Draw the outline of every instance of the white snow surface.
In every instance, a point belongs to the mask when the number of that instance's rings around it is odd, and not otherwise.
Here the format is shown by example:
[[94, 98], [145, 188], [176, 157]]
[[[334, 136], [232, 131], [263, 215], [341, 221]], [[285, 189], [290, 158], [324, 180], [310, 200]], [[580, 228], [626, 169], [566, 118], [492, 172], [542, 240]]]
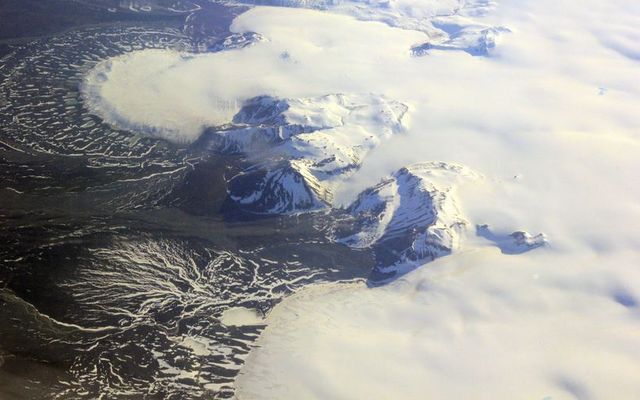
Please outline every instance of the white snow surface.
[[[623, 0], [511, 0], [498, 3], [484, 14], [464, 16], [478, 25], [511, 29], [485, 57], [434, 48], [424, 57], [412, 57], [411, 48], [429, 41], [428, 34], [329, 12], [275, 7], [257, 7], [238, 17], [232, 26], [236, 33], [257, 32], [268, 40], [240, 49], [189, 58], [171, 51], [141, 51], [108, 61], [110, 67], [94, 80], [95, 111], [127, 126], [150, 127], [175, 140], [194, 140], [201, 127], [229, 121], [244, 100], [261, 94], [285, 98], [310, 98], [335, 93], [376, 93], [410, 106], [406, 132], [393, 136], [369, 153], [358, 170], [334, 195], [336, 204], [349, 204], [359, 192], [405, 165], [432, 160], [464, 164], [486, 177], [458, 188], [458, 207], [471, 226], [490, 224], [492, 237], [469, 235], [457, 253], [438, 259], [385, 286], [371, 290], [362, 283], [310, 287], [281, 302], [265, 320], [267, 326], [236, 383], [239, 399], [421, 399], [425, 398], [522, 399], [636, 399], [640, 389], [640, 189], [640, 84], [639, 75], [640, 3]], [[500, 248], [512, 232], [533, 232], [525, 241], [549, 243], [520, 255]]]

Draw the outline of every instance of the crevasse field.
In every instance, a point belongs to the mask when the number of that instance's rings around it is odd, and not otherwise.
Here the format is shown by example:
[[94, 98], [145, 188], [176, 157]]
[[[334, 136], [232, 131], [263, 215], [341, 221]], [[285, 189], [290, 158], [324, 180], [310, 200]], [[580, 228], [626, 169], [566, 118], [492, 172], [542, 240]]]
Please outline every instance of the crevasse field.
[[[256, 33], [260, 39], [250, 46], [213, 53], [187, 54], [172, 50], [139, 50], [102, 61], [84, 77], [83, 94], [92, 111], [114, 126], [181, 143], [195, 142], [204, 128], [229, 122], [247, 99], [262, 95], [299, 100], [306, 117], [290, 115], [320, 127], [339, 126], [334, 152], [359, 164], [357, 171], [328, 179], [314, 166], [307, 174], [332, 191], [332, 206], [351, 205], [361, 191], [392, 175], [396, 178], [379, 190], [387, 215], [402, 216], [409, 222], [420, 204], [405, 208], [401, 167], [415, 165], [426, 182], [434, 175], [433, 191], [442, 194], [442, 223], [467, 226], [447, 239], [452, 253], [429, 262], [413, 259], [394, 266], [398, 277], [374, 288], [364, 282], [312, 284], [287, 297], [266, 316], [266, 326], [234, 383], [238, 399], [637, 399], [640, 395], [640, 24], [640, 3], [627, 0], [524, 0], [482, 1], [401, 0], [384, 2], [294, 3], [282, 7], [256, 6], [234, 18], [232, 33]], [[329, 100], [336, 94], [373, 109], [397, 102], [407, 106], [399, 129], [373, 112]], [[347, 243], [372, 243], [398, 221], [381, 219]], [[464, 167], [469, 179], [441, 177], [438, 162]], [[332, 139], [322, 138], [302, 152], [311, 159]], [[514, 246], [512, 232], [526, 232], [524, 248]], [[360, 129], [376, 134], [369, 143]], [[324, 106], [316, 107], [307, 99], [322, 99]], [[340, 151], [357, 138], [352, 152]]]

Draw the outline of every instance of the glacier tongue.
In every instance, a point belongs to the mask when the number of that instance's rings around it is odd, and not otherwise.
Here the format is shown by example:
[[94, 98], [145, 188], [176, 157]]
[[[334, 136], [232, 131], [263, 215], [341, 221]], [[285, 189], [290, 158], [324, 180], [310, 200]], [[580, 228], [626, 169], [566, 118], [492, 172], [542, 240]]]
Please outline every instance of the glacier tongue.
[[333, 94], [316, 98], [284, 99], [262, 96], [248, 100], [234, 117], [231, 125], [207, 132], [203, 139], [212, 150], [224, 153], [244, 154], [250, 165], [245, 171], [229, 179], [228, 184], [229, 197], [239, 209], [248, 212], [274, 214], [304, 212], [331, 206], [333, 190], [358, 169], [367, 153], [394, 134], [403, 131], [402, 119], [409, 108], [404, 104], [374, 94]]
[[459, 210], [455, 195], [456, 187], [466, 180], [479, 179], [481, 175], [464, 166], [440, 162], [426, 162], [412, 165], [401, 169], [374, 187], [362, 192], [358, 197], [345, 211], [345, 215], [338, 219], [333, 233], [336, 240], [354, 248], [373, 248], [376, 259], [376, 265], [370, 277], [370, 283], [377, 284], [385, 282], [409, 271], [426, 262], [450, 253], [458, 247], [461, 233], [467, 228], [468, 223]]

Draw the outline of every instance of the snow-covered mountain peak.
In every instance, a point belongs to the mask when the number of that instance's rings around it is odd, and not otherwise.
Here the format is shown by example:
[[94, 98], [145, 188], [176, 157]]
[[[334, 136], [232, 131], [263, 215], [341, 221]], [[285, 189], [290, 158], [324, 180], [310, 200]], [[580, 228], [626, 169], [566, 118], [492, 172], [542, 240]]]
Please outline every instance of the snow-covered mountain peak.
[[[210, 148], [220, 152], [245, 154], [251, 163], [250, 168], [229, 180], [230, 198], [243, 210], [261, 213], [301, 212], [325, 207], [331, 204], [333, 191], [360, 166], [366, 154], [392, 135], [403, 130], [402, 120], [409, 107], [403, 104], [374, 94], [333, 94], [316, 98], [284, 99], [262, 96], [248, 100], [233, 119], [233, 125], [209, 132], [204, 139]], [[265, 201], [265, 188], [279, 188], [268, 196], [270, 201]]]
[[330, 195], [323, 192], [323, 188], [317, 181], [314, 176], [307, 171], [305, 167], [296, 160], [279, 162], [268, 165], [257, 165], [232, 178], [229, 182], [228, 187], [229, 199], [244, 211], [259, 214], [279, 214], [294, 213], [301, 210], [312, 211], [325, 208], [330, 200]]
[[235, 124], [282, 126], [287, 125], [302, 126], [309, 130], [326, 129], [342, 125], [343, 119], [349, 115], [351, 111], [350, 105], [360, 96], [354, 95], [333, 94], [315, 98], [282, 99], [270, 96], [260, 96], [247, 100], [233, 120]]
[[372, 248], [376, 256], [376, 266], [372, 275], [372, 281], [384, 281], [394, 277], [428, 261], [450, 253], [459, 245], [460, 235], [467, 227], [468, 223], [460, 211], [455, 193], [456, 187], [464, 181], [479, 179], [481, 175], [462, 165], [439, 162], [426, 162], [411, 165], [401, 169], [377, 185], [362, 192], [346, 210], [346, 216], [337, 223], [334, 232], [336, 240], [354, 248]]

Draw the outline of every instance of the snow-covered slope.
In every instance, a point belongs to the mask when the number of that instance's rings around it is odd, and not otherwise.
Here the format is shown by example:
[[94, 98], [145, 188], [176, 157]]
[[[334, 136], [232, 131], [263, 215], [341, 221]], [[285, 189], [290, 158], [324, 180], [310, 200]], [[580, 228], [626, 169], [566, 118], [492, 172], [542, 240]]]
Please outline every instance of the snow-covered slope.
[[285, 213], [315, 210], [332, 204], [332, 191], [359, 167], [367, 153], [393, 134], [403, 131], [402, 121], [408, 106], [384, 97], [370, 94], [336, 94], [316, 98], [284, 99], [262, 96], [248, 100], [233, 119], [233, 124], [221, 130], [211, 130], [203, 138], [211, 149], [219, 152], [245, 154], [252, 164], [248, 169], [229, 179], [228, 185], [230, 197], [242, 210], [260, 213]]
[[355, 248], [371, 248], [375, 251], [376, 265], [370, 279], [372, 283], [384, 282], [438, 257], [449, 254], [458, 247], [461, 236], [468, 226], [468, 222], [461, 213], [456, 196], [456, 187], [465, 181], [481, 178], [479, 174], [464, 166], [439, 162], [427, 162], [416, 164], [403, 168], [376, 186], [361, 193], [356, 200], [347, 210], [348, 217], [340, 220], [335, 229], [335, 235], [337, 240]]
[[259, 214], [282, 214], [318, 210], [326, 207], [330, 201], [331, 195], [305, 166], [305, 165], [295, 160], [289, 160], [280, 162], [262, 163], [251, 167], [229, 180], [228, 187], [229, 199], [240, 209], [244, 211]]

